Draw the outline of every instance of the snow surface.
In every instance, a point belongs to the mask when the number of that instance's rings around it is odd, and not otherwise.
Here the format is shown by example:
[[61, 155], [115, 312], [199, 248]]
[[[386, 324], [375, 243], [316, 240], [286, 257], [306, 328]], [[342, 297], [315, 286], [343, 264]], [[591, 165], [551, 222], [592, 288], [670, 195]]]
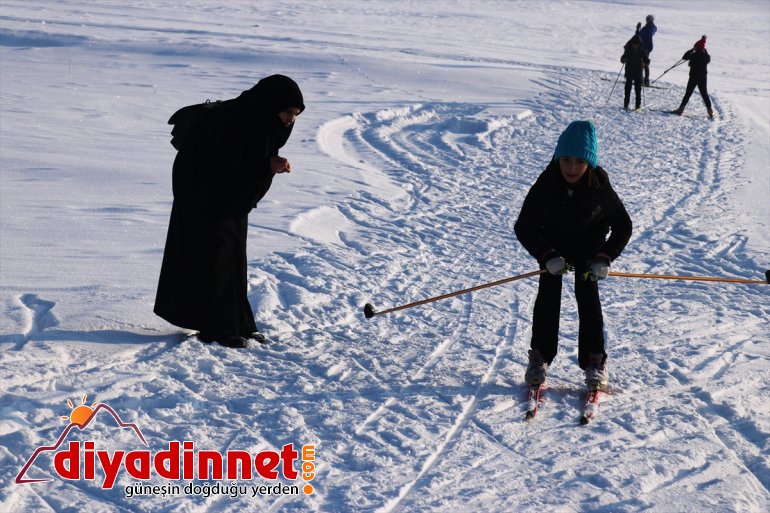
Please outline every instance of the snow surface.
[[[223, 2], [148, 0], [132, 2], [2, 0], [0, 11], [0, 511], [76, 511], [102, 512], [261, 511], [392, 512], [398, 511], [679, 512], [770, 512], [770, 290], [768, 286], [609, 278], [602, 285], [612, 386], [595, 423], [578, 428], [583, 379], [576, 363], [576, 313], [571, 284], [565, 287], [560, 353], [551, 370], [546, 406], [533, 424], [522, 421], [526, 395], [522, 382], [537, 280], [529, 279], [366, 321], [361, 311], [368, 300], [379, 310], [533, 270], [537, 266], [516, 241], [512, 230], [524, 195], [550, 158], [560, 131], [574, 119], [592, 119], [598, 127], [601, 160], [634, 220], [634, 235], [614, 271], [761, 278], [770, 263], [770, 6], [767, 1], [441, 1], [373, 0]], [[171, 201], [172, 149], [166, 119], [179, 107], [208, 99], [231, 98], [271, 73], [287, 73], [300, 83], [308, 105], [284, 151], [294, 172], [280, 176], [249, 220], [250, 297], [257, 321], [274, 343], [239, 351], [204, 344], [152, 314]], [[35, 448], [54, 442], [66, 425], [67, 398], [78, 404], [84, 393], [139, 426], [155, 452], [172, 440], [193, 440], [198, 448], [258, 452], [289, 443], [318, 445], [313, 495], [244, 497], [190, 495], [125, 497], [126, 474], [112, 490], [101, 490], [98, 479], [19, 484], [13, 481]], [[658, 112], [677, 107], [687, 80], [686, 66], [675, 67], [658, 81], [665, 89], [646, 89], [643, 113], [622, 112], [622, 80], [610, 95], [623, 45], [647, 13], [655, 13], [659, 29], [652, 57], [653, 79], [672, 65], [705, 32], [713, 60], [708, 81], [717, 116], [710, 122], [696, 92], [682, 118]], [[101, 416], [96, 425], [68, 437], [136, 449], [136, 441]], [[34, 463], [32, 477], [51, 475], [51, 456]]]

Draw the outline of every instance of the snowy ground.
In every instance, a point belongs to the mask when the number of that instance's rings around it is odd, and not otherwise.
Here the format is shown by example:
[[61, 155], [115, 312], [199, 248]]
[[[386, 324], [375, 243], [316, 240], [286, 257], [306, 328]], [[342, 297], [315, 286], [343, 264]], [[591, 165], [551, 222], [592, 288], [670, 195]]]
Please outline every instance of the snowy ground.
[[[565, 287], [561, 352], [552, 368], [547, 406], [534, 424], [523, 422], [523, 372], [537, 281], [526, 280], [367, 321], [360, 311], [368, 300], [381, 309], [534, 270], [536, 265], [515, 240], [512, 228], [526, 191], [551, 157], [559, 132], [574, 119], [592, 119], [599, 129], [600, 159], [634, 220], [634, 235], [614, 271], [761, 278], [770, 264], [770, 7], [766, 1], [631, 2], [373, 1], [205, 2], [201, 1], [71, 2], [4, 0], [0, 6], [0, 481], [2, 511], [329, 511], [752, 512], [770, 511], [770, 286], [611, 279], [602, 284], [612, 388], [594, 425], [577, 427], [583, 380], [576, 363], [576, 312], [570, 286]], [[151, 314], [171, 202], [170, 170], [174, 155], [165, 121], [180, 105], [235, 96], [264, 76], [280, 71], [300, 83], [308, 106], [284, 151], [295, 171], [281, 176], [250, 218], [250, 296], [258, 324], [275, 343], [241, 352], [203, 344]], [[318, 445], [312, 495], [247, 497], [184, 495], [125, 498], [126, 475], [112, 491], [85, 480], [14, 484], [34, 448], [55, 442], [67, 423], [60, 419], [85, 394], [139, 426], [154, 452], [173, 440], [193, 440], [199, 449], [262, 451], [288, 443]], [[682, 118], [659, 113], [678, 106], [688, 74], [681, 65], [657, 81], [666, 89], [647, 89], [643, 113], [623, 113], [621, 82], [608, 100], [624, 43], [650, 11], [658, 18], [651, 74], [660, 75], [705, 32], [713, 60], [708, 81], [717, 116], [711, 123], [696, 92]], [[102, 416], [94, 426], [68, 437], [130, 448], [136, 443]], [[52, 457], [46, 456], [29, 471], [33, 478], [51, 475]]]

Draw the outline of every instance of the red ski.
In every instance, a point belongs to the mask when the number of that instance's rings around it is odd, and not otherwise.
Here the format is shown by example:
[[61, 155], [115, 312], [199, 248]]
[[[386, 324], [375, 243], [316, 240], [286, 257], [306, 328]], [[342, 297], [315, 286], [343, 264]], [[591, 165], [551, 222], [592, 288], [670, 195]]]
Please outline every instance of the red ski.
[[587, 424], [597, 417], [599, 410], [599, 404], [603, 391], [599, 390], [590, 390], [586, 398], [583, 410], [583, 413], [580, 420], [580, 424], [583, 425]]
[[530, 386], [529, 390], [526, 415], [525, 418], [528, 420], [534, 418], [542, 405], [544, 394], [544, 384], [534, 386]]

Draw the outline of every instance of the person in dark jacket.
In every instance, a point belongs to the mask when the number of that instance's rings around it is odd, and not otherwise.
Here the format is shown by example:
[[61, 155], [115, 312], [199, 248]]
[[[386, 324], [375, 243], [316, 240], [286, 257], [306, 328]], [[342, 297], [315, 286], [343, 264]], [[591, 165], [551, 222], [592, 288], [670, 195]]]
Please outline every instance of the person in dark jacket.
[[586, 385], [594, 390], [607, 388], [608, 380], [602, 312], [597, 281], [608, 276], [610, 263], [620, 256], [631, 235], [632, 222], [622, 202], [611, 186], [607, 172], [598, 165], [598, 151], [595, 126], [590, 121], [575, 121], [568, 126], [559, 138], [553, 158], [528, 192], [514, 228], [519, 241], [547, 272], [540, 275], [538, 292], [534, 308], [529, 360], [525, 381], [532, 386], [543, 383], [549, 366], [557, 354], [562, 280], [562, 275], [575, 269], [575, 292], [579, 317], [578, 354], [579, 366], [586, 372]]
[[682, 57], [683, 60], [688, 60], [690, 69], [688, 82], [685, 94], [678, 109], [671, 112], [680, 115], [682, 114], [696, 86], [697, 86], [707, 110], [708, 118], [713, 119], [712, 103], [708, 94], [707, 85], [707, 67], [711, 59], [705, 47], [706, 43], [706, 35], [703, 35], [694, 45], [692, 49], [688, 50]]
[[647, 51], [643, 48], [641, 40], [638, 35], [634, 35], [624, 46], [624, 52], [620, 59], [625, 65], [625, 72], [624, 109], [628, 109], [630, 101], [630, 93], [633, 84], [635, 92], [635, 109], [641, 108], [641, 92], [643, 71], [645, 67], [649, 62], [647, 55]]
[[644, 67], [644, 86], [650, 86], [650, 82], [649, 78], [650, 74], [650, 60], [649, 58], [653, 50], [653, 37], [657, 31], [657, 28], [654, 22], [654, 16], [651, 14], [646, 16], [646, 22], [644, 27], [638, 26], [637, 32], [642, 43], [643, 48], [647, 51], [648, 59]]
[[174, 325], [199, 331], [198, 338], [205, 342], [215, 341], [228, 347], [246, 347], [248, 338], [260, 339], [247, 295], [247, 270], [246, 247], [248, 215], [270, 188], [274, 175], [291, 171], [290, 162], [277, 154], [291, 134], [296, 118], [305, 108], [300, 88], [290, 77], [273, 75], [263, 79], [235, 99], [226, 101], [207, 111], [183, 141], [173, 165], [172, 183], [174, 197], [154, 309], [155, 313]]

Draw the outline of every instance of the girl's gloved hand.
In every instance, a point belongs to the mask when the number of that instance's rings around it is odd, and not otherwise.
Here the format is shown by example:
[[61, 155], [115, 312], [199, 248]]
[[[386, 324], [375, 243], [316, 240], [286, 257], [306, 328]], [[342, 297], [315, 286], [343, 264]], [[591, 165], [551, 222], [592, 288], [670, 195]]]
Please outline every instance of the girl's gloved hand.
[[610, 258], [600, 253], [588, 262], [588, 269], [582, 276], [583, 280], [597, 281], [604, 279], [608, 276], [610, 265]]
[[550, 258], [546, 261], [545, 266], [549, 273], [553, 275], [562, 275], [566, 273], [570, 270], [570, 267], [563, 257], [557, 255]]

